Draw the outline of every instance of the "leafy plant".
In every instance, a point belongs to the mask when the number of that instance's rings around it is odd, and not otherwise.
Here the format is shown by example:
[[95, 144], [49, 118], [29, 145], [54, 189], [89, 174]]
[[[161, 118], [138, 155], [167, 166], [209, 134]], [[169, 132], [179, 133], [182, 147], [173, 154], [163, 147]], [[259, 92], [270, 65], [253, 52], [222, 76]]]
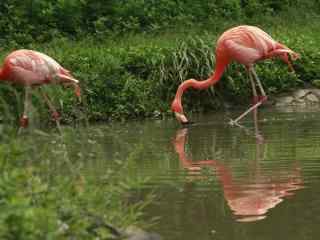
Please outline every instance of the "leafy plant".
[[[140, 187], [148, 180], [142, 177], [137, 178], [130, 174], [134, 165], [135, 158], [118, 159], [104, 169], [104, 173], [88, 173], [89, 169], [83, 169], [83, 165], [89, 157], [91, 161], [104, 156], [99, 144], [93, 144], [87, 134], [78, 135], [78, 144], [86, 143], [86, 151], [73, 152], [75, 130], [65, 129], [62, 136], [55, 135], [54, 133], [49, 136], [41, 131], [36, 132], [32, 135], [16, 138], [9, 134], [2, 134], [2, 142], [0, 146], [0, 205], [2, 210], [0, 214], [0, 236], [4, 239], [68, 239], [72, 238], [89, 239], [98, 238], [102, 239], [119, 238], [125, 228], [130, 225], [142, 223], [140, 218], [142, 210], [152, 198], [146, 197], [144, 201], [135, 202], [128, 200], [131, 191]], [[34, 145], [36, 137], [39, 141]]]

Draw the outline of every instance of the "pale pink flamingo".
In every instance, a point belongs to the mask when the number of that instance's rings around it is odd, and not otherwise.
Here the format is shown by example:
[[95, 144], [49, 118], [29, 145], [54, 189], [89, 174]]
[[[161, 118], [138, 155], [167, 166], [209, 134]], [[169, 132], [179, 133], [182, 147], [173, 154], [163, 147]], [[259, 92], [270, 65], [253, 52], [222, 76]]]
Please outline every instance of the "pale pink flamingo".
[[[258, 61], [274, 57], [278, 57], [288, 64], [289, 68], [293, 71], [292, 65], [289, 60], [289, 54], [293, 60], [299, 59], [299, 55], [284, 45], [274, 40], [265, 32], [257, 27], [244, 25], [232, 28], [224, 32], [217, 41], [215, 54], [216, 62], [215, 71], [207, 80], [199, 81], [192, 79], [187, 80], [180, 84], [177, 91], [174, 99], [171, 105], [171, 108], [179, 122], [183, 124], [188, 123], [188, 120], [184, 113], [182, 105], [182, 95], [188, 88], [201, 89], [206, 89], [218, 82], [228, 64], [234, 61], [244, 65], [247, 69], [251, 83], [254, 99], [254, 105], [233, 121], [232, 119], [230, 124], [235, 124], [251, 111], [261, 105], [261, 104], [268, 99], [262, 85], [254, 69], [254, 64]], [[262, 95], [263, 96], [258, 97], [256, 87], [256, 82]]]
[[65, 86], [70, 86], [74, 87], [76, 95], [80, 98], [81, 93], [80, 92], [79, 81], [72, 76], [69, 71], [64, 68], [52, 58], [42, 53], [35, 51], [22, 49], [14, 51], [5, 58], [2, 68], [0, 68], [0, 80], [10, 83], [23, 85], [25, 88], [24, 111], [20, 119], [20, 129], [28, 126], [28, 114], [30, 102], [31, 87], [39, 86], [41, 92], [45, 101], [46, 102], [60, 131], [59, 119], [59, 115], [46, 93], [41, 89], [41, 85], [50, 84], [61, 84]]

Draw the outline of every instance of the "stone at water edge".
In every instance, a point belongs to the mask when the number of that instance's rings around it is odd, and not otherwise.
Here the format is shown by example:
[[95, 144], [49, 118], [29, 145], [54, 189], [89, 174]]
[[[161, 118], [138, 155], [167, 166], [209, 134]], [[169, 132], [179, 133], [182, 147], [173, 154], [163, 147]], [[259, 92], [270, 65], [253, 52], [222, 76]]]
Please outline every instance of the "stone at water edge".
[[286, 97], [281, 97], [276, 100], [276, 106], [278, 106], [291, 105], [294, 101], [295, 100], [294, 97], [290, 96], [284, 96]]
[[308, 94], [306, 97], [306, 99], [310, 102], [315, 103], [319, 103], [319, 101], [318, 97], [313, 94]]
[[135, 226], [130, 226], [125, 229], [124, 233], [126, 237], [123, 239], [128, 240], [162, 240], [162, 238], [159, 234], [150, 232], [152, 233], [147, 232], [142, 229]]
[[320, 98], [320, 89], [313, 89], [311, 90], [313, 94]]
[[298, 99], [305, 97], [305, 96], [311, 92], [311, 90], [307, 89], [300, 89], [296, 90], [293, 94], [294, 97]]

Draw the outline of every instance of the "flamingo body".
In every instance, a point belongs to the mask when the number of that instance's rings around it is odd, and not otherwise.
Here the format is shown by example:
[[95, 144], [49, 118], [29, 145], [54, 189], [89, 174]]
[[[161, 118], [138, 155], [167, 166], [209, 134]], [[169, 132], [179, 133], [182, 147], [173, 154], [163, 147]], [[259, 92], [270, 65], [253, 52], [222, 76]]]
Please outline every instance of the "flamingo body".
[[51, 83], [57, 83], [68, 82], [78, 83], [78, 80], [74, 79], [71, 75], [69, 71], [64, 68], [52, 58], [42, 53], [36, 51], [28, 50], [18, 50], [11, 53], [5, 58], [2, 70], [0, 75], [0, 79], [8, 81], [14, 83], [25, 85], [39, 85]]
[[[39, 86], [47, 84], [61, 84], [67, 86], [73, 86], [75, 90], [75, 94], [80, 98], [81, 93], [80, 92], [79, 81], [72, 76], [69, 71], [64, 68], [52, 58], [42, 53], [31, 50], [22, 49], [14, 51], [7, 56], [4, 60], [3, 66], [0, 70], [0, 81], [5, 81], [9, 83], [21, 85], [25, 86], [26, 91], [24, 113], [20, 122], [22, 127], [26, 127], [28, 123], [28, 117], [27, 117], [30, 87], [35, 86]], [[59, 115], [50, 101], [47, 95], [43, 92], [44, 98], [52, 112], [53, 117], [59, 128], [58, 119]]]
[[[278, 57], [288, 64], [289, 68], [293, 70], [288, 56], [289, 54], [293, 60], [297, 59], [299, 55], [284, 45], [276, 41], [269, 35], [258, 27], [244, 25], [229, 29], [222, 34], [217, 41], [215, 54], [216, 58], [216, 64], [214, 73], [206, 80], [198, 81], [194, 79], [190, 79], [185, 81], [179, 85], [176, 95], [171, 105], [171, 109], [175, 114], [178, 121], [182, 123], [189, 123], [183, 111], [182, 104], [182, 95], [187, 89], [191, 87], [195, 89], [205, 89], [213, 85], [218, 82], [228, 64], [234, 61], [246, 66], [248, 70], [250, 78], [254, 77], [257, 82], [263, 97], [261, 101], [254, 106], [249, 112], [262, 104], [262, 101], [266, 100], [266, 96], [261, 84], [253, 68], [253, 65], [260, 60], [262, 60], [274, 57]], [[257, 90], [253, 89], [254, 96]], [[251, 79], [253, 88], [255, 84]]]
[[252, 26], [240, 26], [231, 29], [223, 33], [217, 42], [217, 51], [222, 53], [220, 54], [227, 55], [229, 59], [245, 65], [247, 66], [256, 62], [262, 59], [278, 47], [278, 43], [274, 40], [266, 33], [260, 29], [256, 27]]

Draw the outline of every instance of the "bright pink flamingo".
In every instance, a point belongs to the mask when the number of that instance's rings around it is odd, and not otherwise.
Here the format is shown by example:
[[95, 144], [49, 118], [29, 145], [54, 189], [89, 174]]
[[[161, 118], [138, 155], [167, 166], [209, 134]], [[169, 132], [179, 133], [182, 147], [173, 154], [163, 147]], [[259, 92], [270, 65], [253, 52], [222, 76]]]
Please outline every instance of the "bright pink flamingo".
[[35, 51], [22, 49], [14, 51], [5, 58], [2, 68], [0, 68], [0, 80], [11, 83], [23, 85], [25, 89], [24, 112], [20, 120], [20, 128], [24, 128], [28, 126], [28, 112], [30, 101], [31, 86], [39, 86], [41, 92], [52, 114], [53, 119], [55, 120], [59, 129], [60, 129], [59, 120], [59, 115], [46, 93], [42, 90], [40, 86], [46, 84], [61, 84], [65, 86], [70, 86], [74, 87], [76, 95], [80, 98], [80, 92], [79, 81], [72, 76], [69, 71], [65, 69], [52, 58], [42, 53]]
[[[214, 73], [206, 80], [200, 81], [193, 79], [186, 80], [179, 86], [174, 99], [172, 103], [171, 108], [179, 122], [183, 124], [188, 123], [188, 120], [184, 113], [181, 101], [183, 93], [189, 88], [199, 89], [206, 89], [218, 82], [228, 64], [234, 61], [244, 65], [247, 68], [252, 87], [254, 99], [254, 105], [233, 121], [232, 119], [230, 124], [235, 124], [251, 111], [255, 109], [268, 99], [260, 81], [254, 69], [254, 63], [260, 60], [268, 59], [274, 57], [278, 57], [288, 64], [291, 71], [294, 71], [287, 55], [290, 55], [293, 60], [299, 59], [299, 55], [284, 45], [274, 40], [266, 33], [257, 27], [251, 26], [239, 26], [230, 29], [223, 33], [218, 40], [216, 46], [216, 64]], [[257, 83], [262, 96], [258, 97], [256, 87], [256, 83]]]

